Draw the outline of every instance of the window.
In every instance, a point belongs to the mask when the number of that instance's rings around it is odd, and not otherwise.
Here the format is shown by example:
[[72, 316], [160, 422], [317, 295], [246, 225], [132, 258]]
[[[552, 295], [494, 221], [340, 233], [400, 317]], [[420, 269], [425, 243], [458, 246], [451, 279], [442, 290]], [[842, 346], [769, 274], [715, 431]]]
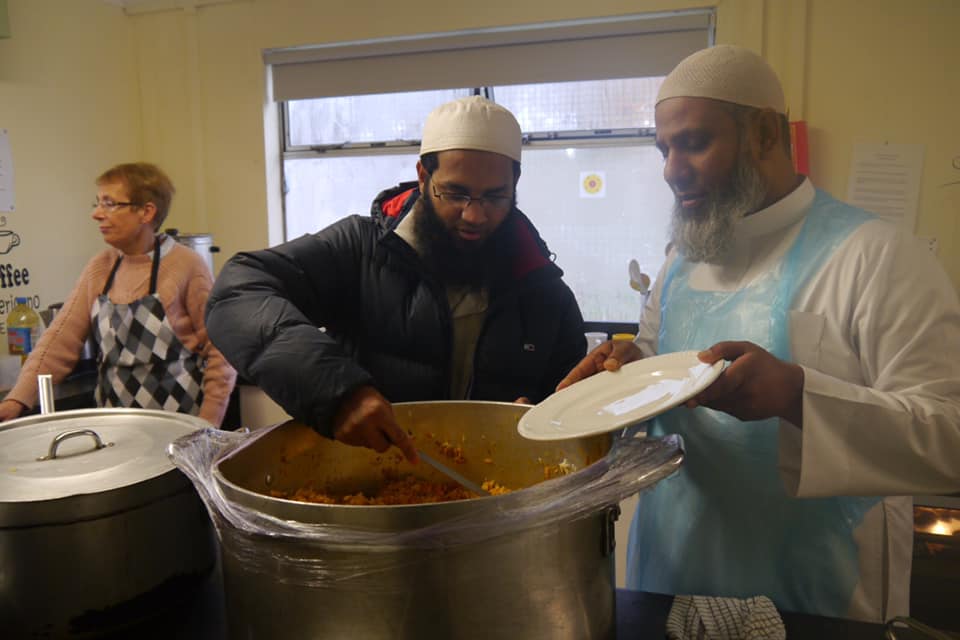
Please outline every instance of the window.
[[[676, 14], [659, 17], [660, 28], [651, 27], [649, 19], [613, 20], [497, 33], [444, 34], [420, 43], [390, 43], [391, 52], [364, 49], [365, 55], [329, 50], [268, 52], [266, 57], [273, 65], [274, 98], [280, 100], [284, 127], [283, 154], [285, 233], [287, 240], [316, 231], [351, 213], [366, 214], [380, 190], [414, 179], [422, 123], [433, 107], [457, 97], [479, 93], [504, 105], [516, 115], [525, 137], [517, 204], [539, 230], [578, 299], [586, 320], [597, 322], [637, 322], [644, 299], [629, 286], [628, 263], [634, 258], [652, 278], [663, 262], [672, 197], [662, 178], [662, 158], [653, 145], [653, 103], [664, 73], [685, 55], [708, 44], [710, 14], [680, 15], [683, 28], [677, 27]], [[626, 65], [649, 73], [631, 77], [604, 64], [584, 70], [605, 49], [627, 56], [639, 43], [647, 54], [641, 63]], [[499, 75], [469, 87], [455, 84], [469, 76]], [[536, 82], [520, 82], [533, 66], [541, 69]], [[524, 65], [510, 64], [523, 46]], [[565, 61], [555, 59], [569, 54], [571, 47], [579, 52]]]
[[430, 111], [439, 104], [472, 94], [468, 89], [337, 97], [290, 101], [286, 103], [287, 142], [283, 165], [284, 183], [285, 239], [292, 239], [318, 230], [347, 215], [368, 213], [374, 197], [382, 190], [404, 181], [416, 180], [415, 167], [423, 123]]

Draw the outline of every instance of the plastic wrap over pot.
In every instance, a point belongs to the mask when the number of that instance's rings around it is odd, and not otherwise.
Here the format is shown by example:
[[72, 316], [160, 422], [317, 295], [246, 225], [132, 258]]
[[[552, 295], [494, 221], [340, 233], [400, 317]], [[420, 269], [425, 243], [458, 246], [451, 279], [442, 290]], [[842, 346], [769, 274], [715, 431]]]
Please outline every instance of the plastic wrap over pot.
[[[218, 462], [263, 434], [259, 432], [241, 433], [209, 429], [180, 438], [170, 447], [171, 459], [191, 480], [205, 503], [221, 536], [228, 527], [231, 535], [244, 534], [252, 545], [249, 562], [293, 562], [299, 569], [300, 578], [312, 582], [342, 577], [343, 567], [339, 567], [340, 576], [326, 576], [322, 557], [304, 562], [301, 551], [308, 546], [361, 547], [374, 554], [410, 549], [439, 551], [458, 545], [468, 545], [530, 529], [580, 520], [647, 488], [676, 471], [682, 462], [682, 443], [678, 437], [618, 439], [606, 456], [578, 472], [552, 479], [505, 495], [446, 503], [394, 506], [350, 506], [301, 503], [303, 508], [319, 512], [372, 510], [398, 512], [398, 525], [387, 530], [355, 524], [297, 521], [243, 505], [225, 496], [222, 483], [214, 478]], [[287, 540], [291, 543], [290, 554], [284, 557], [260, 558], [257, 546], [258, 537]], [[422, 526], [403, 526], [412, 510], [445, 512], [448, 517], [428, 518]], [[271, 503], [287, 507], [292, 501], [268, 498]], [[366, 571], [370, 567], [365, 563], [357, 571]]]

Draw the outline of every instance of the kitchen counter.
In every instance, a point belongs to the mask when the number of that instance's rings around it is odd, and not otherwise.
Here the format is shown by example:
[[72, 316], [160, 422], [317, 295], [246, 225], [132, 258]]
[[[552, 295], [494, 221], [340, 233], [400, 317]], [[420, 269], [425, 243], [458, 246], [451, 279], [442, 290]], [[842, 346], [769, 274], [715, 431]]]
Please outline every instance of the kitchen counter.
[[[226, 640], [228, 636], [222, 578], [219, 563], [201, 580], [190, 585], [179, 584], [162, 595], [153, 594], [149, 600], [151, 614], [147, 619], [141, 611], [132, 617], [140, 622], [126, 625], [115, 633], [98, 636], [103, 640], [119, 640], [134, 637], [143, 640], [176, 638], [180, 640]], [[618, 639], [649, 638], [665, 638], [665, 624], [673, 599], [668, 595], [618, 589], [616, 593], [616, 626]], [[884, 625], [801, 614], [781, 612], [789, 640], [878, 639], [884, 638]], [[93, 392], [97, 379], [96, 370], [76, 371], [60, 384], [53, 385], [57, 411], [93, 406]]]
[[[665, 638], [665, 625], [673, 600], [673, 596], [651, 593], [617, 589], [617, 638]], [[786, 637], [790, 640], [838, 639], [861, 640], [884, 638], [884, 625], [795, 613], [781, 612], [786, 632]]]
[[[154, 640], [174, 638], [181, 640], [226, 640], [227, 636], [222, 580], [218, 565], [210, 573], [201, 586], [185, 593], [181, 590], [177, 601], [168, 603], [168, 608], [148, 621], [107, 638], [113, 640], [135, 637], [139, 640]], [[618, 589], [616, 595], [617, 623], [617, 639], [653, 638], [665, 638], [665, 624], [673, 600], [673, 596]], [[784, 612], [782, 616], [789, 640], [881, 640], [884, 636], [884, 625]]]
[[[134, 612], [127, 618], [137, 620], [137, 624], [126, 624], [115, 633], [98, 636], [103, 640], [119, 640], [135, 637], [141, 640], [155, 640], [175, 638], [179, 640], [226, 640], [228, 635], [222, 578], [218, 562], [208, 574], [188, 585], [170, 585], [165, 594], [152, 594], [147, 602], [136, 603]], [[668, 595], [618, 589], [616, 593], [616, 627], [618, 639], [649, 638], [665, 638], [665, 624], [673, 599]], [[801, 614], [781, 612], [789, 640], [884, 639], [884, 625]], [[93, 406], [93, 392], [97, 378], [95, 370], [76, 372], [54, 388], [56, 409], [63, 410]], [[147, 618], [143, 611], [151, 612]]]

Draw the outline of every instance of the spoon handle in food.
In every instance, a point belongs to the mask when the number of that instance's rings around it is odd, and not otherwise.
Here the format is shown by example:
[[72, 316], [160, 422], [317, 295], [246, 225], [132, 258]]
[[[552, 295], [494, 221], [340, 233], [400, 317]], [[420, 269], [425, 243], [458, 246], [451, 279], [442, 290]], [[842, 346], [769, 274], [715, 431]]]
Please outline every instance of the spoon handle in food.
[[421, 460], [425, 462], [441, 473], [454, 480], [465, 488], [481, 496], [487, 496], [491, 495], [488, 491], [484, 490], [480, 485], [468, 479], [459, 473], [430, 456], [418, 448], [417, 452]]

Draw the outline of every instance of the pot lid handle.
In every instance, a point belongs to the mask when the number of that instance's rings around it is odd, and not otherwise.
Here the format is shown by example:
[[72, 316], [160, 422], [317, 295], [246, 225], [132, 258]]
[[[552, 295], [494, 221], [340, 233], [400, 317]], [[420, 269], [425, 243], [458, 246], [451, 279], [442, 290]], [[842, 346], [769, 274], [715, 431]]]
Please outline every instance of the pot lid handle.
[[37, 458], [38, 461], [51, 460], [56, 459], [57, 450], [62, 442], [70, 438], [88, 435], [94, 438], [95, 448], [90, 451], [95, 451], [106, 447], [113, 446], [114, 443], [110, 442], [104, 444], [99, 435], [91, 429], [79, 429], [59, 433], [51, 442], [47, 455]]

